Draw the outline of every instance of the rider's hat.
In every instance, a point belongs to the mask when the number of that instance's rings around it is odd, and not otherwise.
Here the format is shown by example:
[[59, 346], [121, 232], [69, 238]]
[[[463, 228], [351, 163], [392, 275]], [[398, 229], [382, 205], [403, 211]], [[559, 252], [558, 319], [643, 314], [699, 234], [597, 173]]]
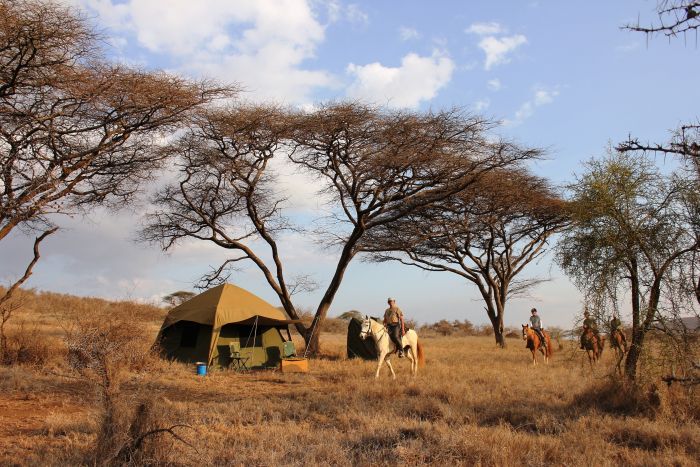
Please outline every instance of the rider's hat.
[[387, 300], [388, 302], [392, 302], [396, 300], [395, 299], [391, 297], [390, 296]]

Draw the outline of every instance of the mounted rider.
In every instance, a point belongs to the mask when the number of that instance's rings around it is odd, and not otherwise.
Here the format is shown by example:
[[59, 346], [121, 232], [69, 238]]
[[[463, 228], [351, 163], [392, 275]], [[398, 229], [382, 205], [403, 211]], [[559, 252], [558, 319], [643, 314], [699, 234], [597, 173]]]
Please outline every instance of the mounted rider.
[[626, 341], [626, 337], [624, 333], [621, 328], [622, 323], [617, 315], [613, 315], [613, 316], [609, 324], [610, 326], [610, 334], [613, 338], [617, 333], [620, 333], [622, 341], [624, 342]]
[[388, 300], [389, 307], [385, 310], [384, 319], [384, 324], [387, 328], [390, 338], [394, 343], [398, 352], [399, 359], [403, 357], [403, 352], [402, 337], [405, 332], [404, 327], [403, 312], [395, 303], [395, 299], [390, 297]]
[[586, 310], [584, 310], [584, 320], [582, 326], [582, 333], [580, 339], [580, 348], [585, 349], [584, 342], [589, 329], [594, 336], [596, 340], [598, 345], [600, 345], [601, 341], [599, 334], [598, 327], [595, 319], [591, 317], [589, 312]]
[[543, 347], [547, 351], [547, 345], [543, 329], [542, 324], [541, 318], [538, 316], [536, 308], [532, 308], [531, 311], [530, 323], [530, 327], [536, 332], [539, 337]]

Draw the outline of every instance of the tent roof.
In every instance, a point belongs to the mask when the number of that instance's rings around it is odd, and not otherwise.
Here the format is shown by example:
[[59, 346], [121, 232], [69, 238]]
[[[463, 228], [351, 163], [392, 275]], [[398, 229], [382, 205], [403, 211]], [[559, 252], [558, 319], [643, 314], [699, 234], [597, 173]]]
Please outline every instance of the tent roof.
[[209, 325], [219, 328], [226, 324], [242, 322], [254, 322], [257, 315], [260, 324], [287, 324], [295, 321], [290, 319], [286, 313], [253, 294], [239, 287], [229, 284], [223, 284], [216, 287], [209, 289], [176, 307], [171, 310], [166, 317], [162, 327], [164, 329], [179, 321], [191, 321], [202, 324]]

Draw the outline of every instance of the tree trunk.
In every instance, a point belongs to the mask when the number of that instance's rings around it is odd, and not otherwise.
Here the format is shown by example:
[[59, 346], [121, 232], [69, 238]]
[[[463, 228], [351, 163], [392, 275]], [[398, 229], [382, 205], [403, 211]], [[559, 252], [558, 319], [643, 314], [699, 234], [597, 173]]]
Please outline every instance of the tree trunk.
[[503, 333], [503, 330], [502, 325], [500, 328], [494, 327], [494, 334], [497, 345], [501, 348], [505, 348], [506, 344]]
[[336, 270], [332, 279], [321, 301], [318, 306], [315, 316], [304, 337], [306, 345], [305, 352], [307, 356], [317, 356], [320, 350], [320, 342], [319, 338], [321, 333], [324, 320], [336, 294], [341, 284], [345, 272], [351, 261], [354, 256], [354, 248], [357, 242], [362, 237], [362, 232], [356, 228], [351, 235], [342, 252], [337, 264]]
[[632, 335], [632, 342], [625, 361], [625, 370], [624, 370], [626, 378], [630, 381], [635, 381], [636, 377], [638, 361], [642, 351], [645, 334], [644, 329], [638, 328]]
[[632, 341], [625, 362], [625, 376], [630, 381], [636, 380], [636, 374], [638, 361], [641, 354], [645, 332], [640, 322], [641, 307], [640, 302], [640, 289], [637, 265], [637, 261], [633, 259], [629, 267], [631, 288], [632, 314]]
[[491, 322], [494, 333], [494, 337], [497, 345], [502, 348], [506, 347], [504, 336], [503, 315], [503, 311], [494, 309], [493, 303], [488, 299], [486, 308], [487, 314]]
[[492, 318], [490, 313], [489, 315], [494, 333], [494, 337], [497, 345], [502, 348], [506, 347], [504, 336], [503, 315], [500, 313]]

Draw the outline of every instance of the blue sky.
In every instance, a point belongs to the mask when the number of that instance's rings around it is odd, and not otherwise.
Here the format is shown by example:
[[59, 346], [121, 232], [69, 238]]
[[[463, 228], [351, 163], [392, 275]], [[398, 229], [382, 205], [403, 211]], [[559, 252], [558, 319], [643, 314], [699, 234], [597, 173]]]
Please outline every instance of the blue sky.
[[[665, 141], [669, 129], [698, 117], [700, 52], [693, 37], [671, 41], [658, 37], [647, 42], [644, 35], [619, 29], [628, 22], [654, 20], [655, 1], [434, 1], [378, 1], [352, 2], [308, 0], [231, 1], [221, 0], [62, 0], [83, 10], [105, 34], [108, 54], [115, 60], [150, 69], [162, 69], [195, 77], [210, 77], [243, 85], [246, 99], [306, 106], [325, 100], [362, 99], [382, 105], [426, 110], [460, 106], [504, 122], [496, 133], [548, 150], [548, 159], [534, 165], [533, 170], [559, 184], [572, 180], [582, 161], [605, 152], [607, 146], [632, 134], [644, 140]], [[146, 201], [139, 206], [115, 213], [95, 212], [89, 217], [57, 218], [64, 230], [45, 242], [44, 255], [28, 285], [40, 289], [102, 297], [154, 300], [175, 290], [186, 289], [212, 265], [225, 258], [225, 253], [207, 245], [186, 244], [166, 255], [153, 246], [133, 242]], [[375, 314], [383, 308], [387, 295], [396, 296], [406, 314], [422, 322], [465, 318], [481, 324], [487, 320], [472, 286], [446, 274], [429, 274], [405, 267], [356, 262], [350, 267], [330, 315], [353, 309]], [[524, 322], [532, 305], [540, 309], [544, 323], [570, 327], [581, 306], [579, 293], [545, 256], [529, 273], [553, 278], [524, 299], [513, 301], [505, 319], [509, 325]], [[284, 242], [291, 272], [310, 273], [324, 286], [330, 274], [335, 252], [320, 250], [302, 238], [287, 238]], [[18, 232], [0, 248], [4, 266], [0, 278], [6, 282], [17, 276], [31, 255], [30, 240]], [[312, 214], [316, 205], [308, 182], [287, 170], [284, 187], [296, 205], [289, 208], [302, 219]], [[232, 281], [277, 304], [256, 270], [250, 268], [232, 276]], [[314, 308], [320, 292], [297, 297], [302, 307]]]

